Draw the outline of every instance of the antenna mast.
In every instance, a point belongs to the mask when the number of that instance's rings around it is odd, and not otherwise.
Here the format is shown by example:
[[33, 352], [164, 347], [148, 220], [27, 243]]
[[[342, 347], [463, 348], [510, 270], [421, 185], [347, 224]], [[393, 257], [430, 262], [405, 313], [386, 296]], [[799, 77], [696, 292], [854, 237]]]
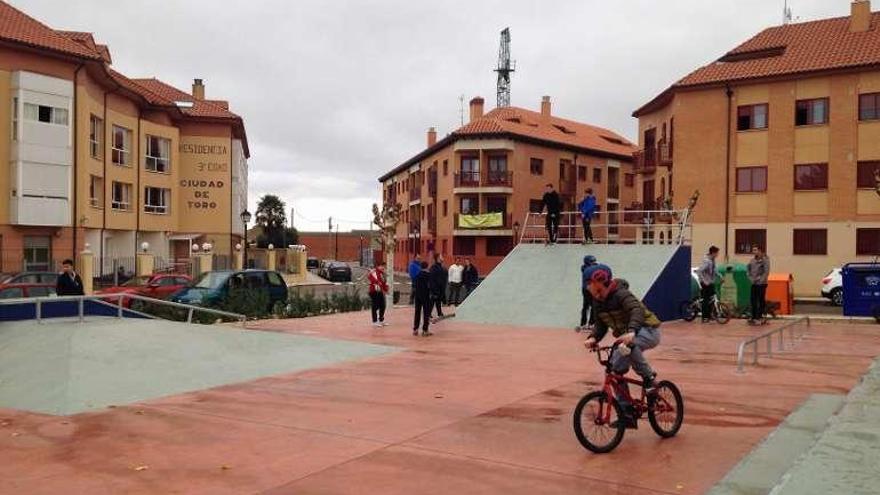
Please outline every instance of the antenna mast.
[[515, 62], [512, 63], [510, 57], [510, 32], [509, 28], [505, 28], [501, 33], [498, 66], [494, 71], [498, 73], [497, 86], [497, 107], [510, 107], [511, 75], [515, 70]]
[[788, 5], [788, 0], [785, 0], [784, 4], [783, 15], [783, 24], [786, 25], [791, 23], [792, 21], [792, 11], [790, 7]]

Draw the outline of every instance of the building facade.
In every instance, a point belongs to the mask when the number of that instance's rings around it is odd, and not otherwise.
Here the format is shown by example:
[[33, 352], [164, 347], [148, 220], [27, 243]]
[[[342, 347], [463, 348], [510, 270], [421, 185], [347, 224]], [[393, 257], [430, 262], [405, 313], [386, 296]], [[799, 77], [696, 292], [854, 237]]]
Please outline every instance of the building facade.
[[0, 273], [27, 270], [55, 270], [62, 259], [75, 257], [88, 244], [99, 259], [133, 258], [144, 242], [149, 243], [151, 252], [163, 259], [189, 258], [191, 243], [213, 243], [218, 254], [228, 254], [244, 235], [239, 213], [246, 207], [248, 146], [242, 119], [228, 109], [226, 101], [206, 99], [203, 82], [196, 78], [190, 94], [155, 79], [131, 79], [112, 69], [109, 48], [96, 42], [90, 33], [53, 30], [5, 3], [0, 3], [0, 102], [0, 181]]
[[[470, 101], [470, 121], [439, 141], [435, 129], [428, 130], [426, 149], [380, 177], [384, 202], [400, 206], [402, 213], [395, 249], [395, 269], [403, 270], [415, 254], [441, 253], [448, 259], [453, 256], [471, 259], [484, 275], [494, 268], [511, 250], [521, 235], [527, 213], [540, 211], [540, 201], [548, 183], [552, 183], [562, 197], [565, 211], [573, 211], [588, 187], [592, 188], [602, 208], [608, 211], [621, 211], [635, 200], [635, 179], [632, 169], [633, 144], [613, 131], [553, 116], [550, 97], [544, 97], [538, 112], [515, 107], [497, 108], [484, 114], [484, 99], [477, 97]], [[461, 217], [488, 213], [500, 213], [500, 219], [489, 226], [472, 225]]]
[[855, 1], [850, 16], [774, 27], [763, 31], [714, 62], [691, 73], [633, 113], [639, 120], [639, 151], [635, 154], [639, 201], [650, 202], [671, 198], [675, 207], [683, 207], [694, 190], [702, 192], [694, 218], [694, 263], [709, 245], [718, 245], [729, 260], [746, 261], [753, 244], [767, 248], [774, 271], [794, 274], [796, 295], [817, 296], [823, 276], [845, 262], [871, 260], [880, 253], [880, 199], [876, 192], [875, 174], [880, 170], [880, 48], [880, 15], [871, 13], [870, 1]]

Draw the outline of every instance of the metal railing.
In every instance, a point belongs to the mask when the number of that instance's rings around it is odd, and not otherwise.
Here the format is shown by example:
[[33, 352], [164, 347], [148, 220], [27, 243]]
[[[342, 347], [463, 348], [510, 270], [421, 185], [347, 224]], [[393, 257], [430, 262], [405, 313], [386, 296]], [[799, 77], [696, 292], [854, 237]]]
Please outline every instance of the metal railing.
[[[790, 333], [790, 341], [789, 348], [809, 330], [811, 322], [809, 317], [802, 317], [773, 329], [769, 331], [741, 342], [738, 346], [737, 351], [737, 372], [741, 373], [744, 372], [744, 367], [745, 355], [747, 346], [753, 346], [753, 355], [752, 364], [757, 366], [760, 352], [760, 342], [766, 342], [766, 353], [768, 357], [772, 357], [773, 353], [773, 338], [777, 337], [777, 351], [781, 352], [785, 350], [784, 336], [787, 329]], [[808, 329], [796, 337], [795, 330], [804, 327]]]
[[79, 322], [83, 322], [85, 318], [85, 302], [89, 301], [100, 305], [112, 307], [117, 310], [116, 318], [123, 319], [126, 312], [133, 313], [145, 318], [158, 319], [156, 316], [124, 307], [125, 300], [130, 299], [187, 310], [186, 323], [192, 323], [195, 312], [214, 314], [239, 321], [244, 329], [248, 318], [244, 315], [215, 309], [183, 304], [170, 301], [147, 297], [136, 294], [118, 293], [120, 294], [107, 294], [84, 296], [56, 296], [0, 300], [0, 306], [11, 305], [33, 304], [35, 308], [35, 318], [38, 323], [43, 323], [43, 306], [47, 304], [67, 302], [77, 302], [77, 315]]
[[[681, 210], [608, 210], [597, 213], [592, 220], [590, 225], [594, 243], [659, 244], [682, 245], [690, 244], [692, 233], [691, 216], [689, 208]], [[585, 239], [581, 213], [577, 212], [562, 212], [560, 216], [557, 243], [580, 243]], [[526, 216], [521, 229], [519, 243], [542, 243], [548, 240], [546, 225], [547, 214], [530, 212]]]

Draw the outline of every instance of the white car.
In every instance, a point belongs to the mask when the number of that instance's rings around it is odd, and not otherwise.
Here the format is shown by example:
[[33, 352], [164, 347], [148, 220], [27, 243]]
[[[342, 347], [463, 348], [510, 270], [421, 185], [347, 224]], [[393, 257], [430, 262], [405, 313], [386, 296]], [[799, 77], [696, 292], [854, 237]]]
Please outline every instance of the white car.
[[822, 280], [822, 287], [821, 292], [822, 296], [830, 300], [833, 305], [838, 306], [843, 306], [843, 292], [842, 273], [841, 268], [833, 268]]

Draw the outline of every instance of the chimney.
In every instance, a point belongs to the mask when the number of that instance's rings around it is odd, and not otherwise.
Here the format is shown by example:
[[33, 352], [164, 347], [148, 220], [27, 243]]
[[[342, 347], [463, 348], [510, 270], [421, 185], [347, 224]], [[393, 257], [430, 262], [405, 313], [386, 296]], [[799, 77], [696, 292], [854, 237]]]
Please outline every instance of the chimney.
[[194, 99], [199, 100], [203, 100], [205, 96], [205, 89], [202, 78], [195, 78], [192, 87], [192, 95]]
[[435, 127], [430, 127], [427, 132], [427, 145], [429, 148], [435, 145], [437, 141], [437, 132]]
[[541, 113], [543, 117], [547, 118], [551, 118], [551, 101], [550, 96], [543, 96], [541, 103]]
[[473, 122], [483, 116], [484, 108], [484, 98], [477, 96], [470, 101], [470, 122]]
[[859, 32], [865, 32], [870, 30], [872, 17], [870, 0], [854, 0], [851, 5], [850, 31], [854, 33]]

